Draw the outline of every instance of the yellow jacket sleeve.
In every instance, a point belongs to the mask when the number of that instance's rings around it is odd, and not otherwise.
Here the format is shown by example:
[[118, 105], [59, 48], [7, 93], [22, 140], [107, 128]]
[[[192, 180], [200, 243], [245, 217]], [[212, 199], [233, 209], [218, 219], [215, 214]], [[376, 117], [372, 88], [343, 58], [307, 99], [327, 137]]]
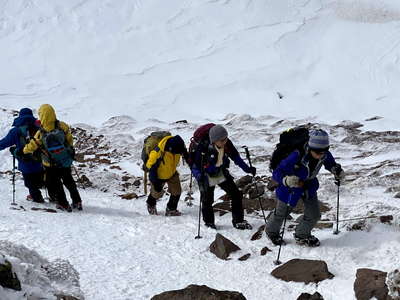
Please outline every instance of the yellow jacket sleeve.
[[158, 158], [160, 158], [161, 154], [161, 150], [158, 151], [152, 150], [149, 155], [149, 157], [146, 163], [146, 167], [149, 171], [153, 165], [157, 162]]
[[66, 138], [67, 143], [72, 147], [73, 147], [73, 137], [71, 133], [70, 127], [64, 122], [60, 121], [59, 125], [62, 130], [64, 131]]
[[25, 145], [25, 146], [23, 149], [23, 153], [26, 154], [32, 153], [38, 149], [42, 144], [41, 138], [41, 134], [39, 130], [35, 135], [33, 139], [31, 139], [29, 143]]

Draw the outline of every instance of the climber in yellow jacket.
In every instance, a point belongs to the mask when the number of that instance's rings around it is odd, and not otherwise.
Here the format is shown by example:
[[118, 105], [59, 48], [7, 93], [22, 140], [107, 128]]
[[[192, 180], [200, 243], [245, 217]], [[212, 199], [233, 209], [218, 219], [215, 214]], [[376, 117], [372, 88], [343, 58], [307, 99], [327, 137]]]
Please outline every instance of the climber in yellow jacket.
[[166, 182], [170, 193], [170, 198], [167, 206], [165, 216], [179, 216], [182, 214], [176, 209], [181, 195], [181, 185], [178, 171], [176, 170], [182, 155], [186, 160], [187, 156], [187, 150], [184, 142], [178, 134], [177, 136], [168, 136], [162, 139], [156, 148], [150, 152], [149, 157], [146, 163], [146, 167], [149, 171], [149, 177], [151, 184], [151, 190], [147, 200], [147, 206], [149, 214], [153, 215], [157, 215], [156, 201], [163, 196], [163, 187]]
[[46, 185], [50, 193], [56, 196], [57, 208], [71, 212], [72, 210], [67, 200], [63, 187], [63, 183], [70, 192], [73, 204], [72, 207], [82, 211], [82, 201], [71, 173], [71, 168], [75, 153], [73, 146], [73, 138], [69, 126], [64, 122], [57, 120], [54, 108], [48, 104], [43, 104], [39, 109], [38, 113], [41, 124], [41, 129], [37, 131], [34, 137], [23, 149], [24, 154], [32, 153], [39, 148], [42, 154], [42, 163], [46, 172]]

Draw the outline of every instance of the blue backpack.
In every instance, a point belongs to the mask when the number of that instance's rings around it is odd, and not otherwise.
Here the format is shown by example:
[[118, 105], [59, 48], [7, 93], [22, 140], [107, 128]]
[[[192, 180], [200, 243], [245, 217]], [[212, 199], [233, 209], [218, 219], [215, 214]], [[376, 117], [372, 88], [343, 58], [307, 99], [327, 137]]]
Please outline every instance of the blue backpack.
[[60, 121], [56, 120], [55, 129], [47, 132], [42, 129], [41, 128], [43, 146], [45, 150], [46, 154], [43, 154], [42, 157], [43, 161], [49, 163], [51, 167], [66, 168], [71, 167], [73, 160], [73, 150], [71, 146], [67, 142], [65, 133], [59, 126], [59, 122]]

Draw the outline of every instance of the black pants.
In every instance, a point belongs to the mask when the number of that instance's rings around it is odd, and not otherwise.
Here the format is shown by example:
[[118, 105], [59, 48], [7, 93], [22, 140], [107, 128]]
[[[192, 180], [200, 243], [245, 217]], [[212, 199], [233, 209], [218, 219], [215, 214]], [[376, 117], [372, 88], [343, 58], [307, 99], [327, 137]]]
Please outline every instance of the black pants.
[[[231, 200], [232, 214], [232, 224], [238, 223], [243, 221], [244, 215], [242, 201], [243, 196], [241, 191], [238, 189], [231, 176], [227, 176], [227, 180], [220, 184], [219, 185], [228, 195]], [[202, 205], [202, 209], [203, 221], [206, 223], [210, 223], [214, 224], [215, 220], [213, 208], [212, 206], [214, 201], [214, 194], [215, 186], [213, 187], [208, 186], [208, 184], [203, 184], [200, 189]]]
[[59, 204], [64, 206], [64, 205], [68, 204], [63, 186], [64, 185], [68, 190], [73, 203], [75, 204], [81, 202], [81, 198], [74, 180], [71, 173], [71, 168], [51, 168], [45, 167], [46, 175], [46, 185], [48, 189], [50, 195], [54, 195], [54, 196]]
[[37, 172], [33, 173], [23, 173], [24, 184], [28, 189], [33, 201], [38, 202], [42, 202], [44, 201], [40, 190], [44, 185], [44, 173], [42, 172]]

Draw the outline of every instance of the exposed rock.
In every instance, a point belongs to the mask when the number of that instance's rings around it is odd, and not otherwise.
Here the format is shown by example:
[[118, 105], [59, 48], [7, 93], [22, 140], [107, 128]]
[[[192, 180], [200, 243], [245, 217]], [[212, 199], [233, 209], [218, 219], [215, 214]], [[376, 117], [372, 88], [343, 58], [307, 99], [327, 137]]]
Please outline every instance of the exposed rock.
[[400, 271], [397, 269], [387, 274], [386, 285], [387, 285], [389, 290], [389, 294], [393, 299], [394, 300], [400, 300]]
[[123, 181], [127, 181], [131, 179], [133, 177], [129, 176], [125, 175], [126, 176], [122, 176], [121, 179]]
[[[296, 214], [300, 214], [304, 213], [304, 205], [303, 201], [299, 201], [295, 208], [291, 211]], [[321, 213], [327, 212], [331, 210], [331, 208], [326, 204], [320, 201], [319, 200], [320, 208]]]
[[291, 281], [297, 282], [312, 283], [317, 283], [326, 279], [331, 279], [335, 276], [329, 272], [327, 265], [324, 261], [316, 260], [294, 259], [274, 269], [271, 273], [274, 277], [290, 282]]
[[265, 224], [261, 226], [260, 226], [258, 230], [257, 229], [257, 233], [256, 231], [251, 238], [251, 242], [252, 241], [258, 240], [262, 238], [262, 235], [265, 230], [266, 225]]
[[391, 224], [391, 221], [393, 221], [393, 216], [391, 215], [387, 215], [385, 216], [380, 216], [379, 219], [381, 223]]
[[368, 228], [368, 224], [367, 226], [366, 220], [361, 220], [351, 225], [350, 224], [346, 226], [346, 229], [349, 231], [358, 231], [356, 230], [362, 231], [366, 231]]
[[34, 211], [42, 211], [52, 213], [57, 213], [57, 210], [49, 208], [48, 208], [32, 207], [31, 210]]
[[93, 184], [86, 175], [82, 174], [84, 175], [79, 176], [77, 180], [77, 183], [79, 183], [82, 185], [80, 186], [89, 187], [93, 186]]
[[137, 199], [138, 197], [138, 195], [136, 193], [132, 192], [133, 193], [129, 193], [122, 195], [120, 195], [121, 198], [127, 200]]
[[116, 165], [114, 165], [109, 167], [111, 168], [109, 169], [113, 169], [122, 170], [120, 166]]
[[188, 121], [186, 120], [179, 120], [174, 123], [178, 124], [188, 124]]
[[221, 235], [221, 234], [217, 233], [216, 236], [215, 240], [211, 243], [210, 247], [210, 251], [214, 254], [219, 258], [224, 260], [228, 259], [229, 255], [233, 252], [240, 250], [240, 248], [235, 244], [228, 239]]
[[208, 287], [204, 285], [203, 286], [195, 285], [190, 285], [184, 289], [165, 292], [158, 295], [152, 297], [151, 300], [246, 300], [243, 294], [238, 292], [228, 291], [219, 291]]
[[394, 198], [398, 198], [396, 199], [400, 198], [400, 192], [399, 192], [395, 194]]
[[57, 298], [57, 300], [80, 300], [77, 298], [72, 296], [66, 295], [59, 294], [55, 295]]
[[14, 290], [21, 291], [21, 284], [17, 276], [12, 270], [12, 266], [10, 262], [6, 261], [3, 262], [5, 263], [0, 264], [0, 285], [5, 288], [13, 289]]
[[252, 182], [253, 177], [250, 175], [246, 175], [242, 177], [236, 181], [236, 184], [239, 189], [242, 189]]
[[322, 295], [317, 292], [316, 292], [312, 295], [308, 293], [303, 293], [296, 299], [299, 300], [324, 300], [322, 296]]
[[271, 250], [267, 247], [263, 247], [265, 248], [262, 248], [260, 252], [261, 256], [263, 256], [267, 254], [267, 252], [272, 252], [272, 250]]
[[378, 300], [389, 300], [388, 295], [388, 288], [385, 282], [386, 280], [387, 273], [381, 271], [363, 268], [362, 269], [358, 269], [356, 275], [356, 279], [354, 283], [354, 287], [355, 295], [357, 300], [369, 300], [374, 297]]
[[141, 184], [141, 180], [140, 179], [136, 179], [135, 181], [134, 179], [133, 185], [137, 187], [139, 187]]
[[237, 259], [240, 261], [246, 261], [249, 257], [250, 259], [251, 254], [249, 253], [248, 253], [244, 255]]

